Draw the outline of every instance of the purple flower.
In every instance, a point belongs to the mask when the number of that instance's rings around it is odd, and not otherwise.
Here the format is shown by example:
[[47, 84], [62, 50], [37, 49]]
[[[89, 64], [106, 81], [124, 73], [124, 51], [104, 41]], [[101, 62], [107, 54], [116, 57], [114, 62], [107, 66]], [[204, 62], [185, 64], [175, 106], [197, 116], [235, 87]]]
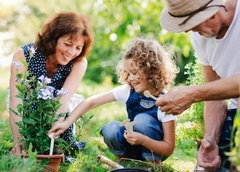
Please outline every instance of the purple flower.
[[57, 90], [57, 97], [61, 95], [62, 96], [68, 95], [68, 92], [63, 88], [60, 89], [62, 90]]
[[40, 89], [38, 95], [38, 99], [45, 99], [43, 100], [52, 99], [53, 98], [53, 94], [52, 94], [51, 90], [50, 90], [46, 88], [47, 89]]
[[51, 86], [46, 86], [48, 87], [44, 88], [53, 94], [55, 89], [55, 88]]
[[12, 64], [17, 68], [19, 68], [23, 66], [23, 64], [19, 62], [13, 61]]
[[44, 84], [45, 85], [46, 85], [51, 83], [51, 79], [47, 77], [44, 77], [44, 75], [40, 75], [42, 76], [38, 77], [38, 83], [42, 88]]

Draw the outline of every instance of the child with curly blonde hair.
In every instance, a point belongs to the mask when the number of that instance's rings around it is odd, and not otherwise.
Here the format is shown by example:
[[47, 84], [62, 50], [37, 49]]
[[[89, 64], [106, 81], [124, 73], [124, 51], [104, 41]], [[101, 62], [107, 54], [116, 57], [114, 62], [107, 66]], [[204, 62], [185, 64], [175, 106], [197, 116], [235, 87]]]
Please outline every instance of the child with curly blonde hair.
[[127, 131], [125, 127], [120, 125], [120, 122], [116, 121], [110, 122], [103, 127], [100, 132], [110, 151], [119, 158], [124, 157], [142, 160], [147, 160], [155, 162], [162, 161], [172, 154], [175, 146], [175, 123], [176, 117], [170, 114], [167, 115], [159, 110], [159, 109], [155, 104], [155, 100], [144, 96], [143, 91], [148, 90], [153, 95], [157, 97], [164, 93], [164, 89], [170, 86], [173, 82], [178, 71], [171, 54], [162, 47], [156, 40], [151, 39], [135, 38], [129, 47], [125, 52], [122, 59], [117, 66], [117, 70], [119, 81], [122, 85], [117, 87], [112, 90], [89, 97], [78, 105], [71, 114], [65, 121], [55, 123], [49, 131], [48, 133], [55, 132], [55, 136], [57, 136], [67, 129], [72, 123], [87, 112], [88, 110], [109, 102], [118, 101], [122, 102], [125, 105], [129, 120], [137, 122], [133, 127], [133, 132]]

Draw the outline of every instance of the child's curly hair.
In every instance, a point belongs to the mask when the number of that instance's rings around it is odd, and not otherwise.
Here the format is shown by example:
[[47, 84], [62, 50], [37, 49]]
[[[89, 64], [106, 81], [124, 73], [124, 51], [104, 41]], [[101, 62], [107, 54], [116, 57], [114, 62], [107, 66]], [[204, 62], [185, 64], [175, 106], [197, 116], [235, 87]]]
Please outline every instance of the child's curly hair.
[[135, 38], [131, 43], [129, 47], [125, 52], [122, 60], [120, 60], [117, 66], [117, 73], [120, 83], [130, 85], [127, 80], [128, 74], [124, 68], [124, 59], [133, 59], [138, 67], [139, 67], [140, 73], [145, 75], [145, 82], [150, 85], [158, 91], [162, 90], [169, 87], [173, 83], [177, 73], [179, 72], [172, 55], [170, 52], [166, 51], [164, 47], [160, 45], [158, 41], [151, 39]]

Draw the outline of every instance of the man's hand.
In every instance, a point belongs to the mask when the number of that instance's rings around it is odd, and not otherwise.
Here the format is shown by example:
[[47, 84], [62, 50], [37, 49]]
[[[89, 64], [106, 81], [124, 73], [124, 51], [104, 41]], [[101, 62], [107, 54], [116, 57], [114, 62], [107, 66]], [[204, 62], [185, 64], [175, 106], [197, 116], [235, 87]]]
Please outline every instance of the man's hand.
[[168, 114], [178, 115], [190, 107], [193, 102], [193, 94], [189, 91], [191, 90], [190, 87], [186, 86], [181, 86], [173, 88], [170, 90], [164, 95], [158, 98], [156, 102], [155, 101], [156, 106], [159, 106], [161, 111], [164, 112], [166, 112]]
[[18, 144], [15, 144], [15, 145], [10, 152], [10, 154], [19, 155], [21, 155], [22, 151], [22, 145]]
[[220, 167], [221, 163], [221, 159], [219, 155], [219, 150], [217, 145], [213, 139], [209, 137], [201, 140], [201, 145], [197, 154], [197, 162], [200, 167], [204, 167], [206, 169], [213, 170]]

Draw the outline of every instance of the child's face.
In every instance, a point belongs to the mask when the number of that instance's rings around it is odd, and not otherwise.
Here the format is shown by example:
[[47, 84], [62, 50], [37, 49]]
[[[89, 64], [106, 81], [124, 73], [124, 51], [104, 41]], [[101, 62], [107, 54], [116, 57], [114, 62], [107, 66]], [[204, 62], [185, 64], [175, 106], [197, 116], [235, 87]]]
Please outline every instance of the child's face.
[[124, 63], [125, 70], [128, 74], [127, 80], [131, 86], [135, 89], [136, 92], [142, 93], [146, 90], [147, 90], [151, 91], [149, 86], [150, 85], [146, 84], [145, 79], [144, 81], [145, 76], [140, 70], [136, 63], [136, 62], [131, 59], [126, 59], [125, 58]]

